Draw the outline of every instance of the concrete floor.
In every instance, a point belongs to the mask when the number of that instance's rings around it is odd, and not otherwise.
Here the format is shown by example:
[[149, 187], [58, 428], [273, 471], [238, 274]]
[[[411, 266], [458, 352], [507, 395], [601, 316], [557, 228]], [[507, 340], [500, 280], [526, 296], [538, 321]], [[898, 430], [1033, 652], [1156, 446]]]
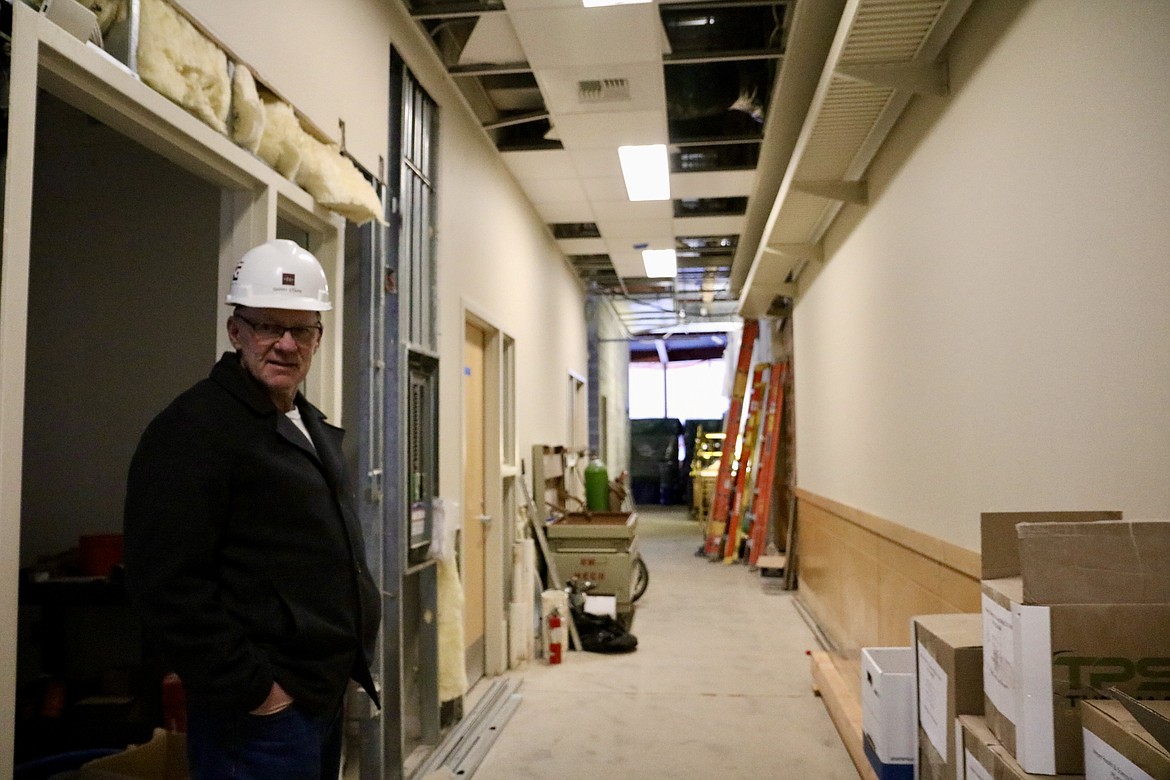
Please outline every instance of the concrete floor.
[[474, 774], [475, 780], [591, 780], [606, 778], [726, 780], [749, 778], [855, 780], [858, 776], [820, 699], [813, 695], [807, 650], [818, 649], [814, 637], [794, 606], [792, 594], [765, 588], [759, 575], [743, 565], [725, 566], [694, 555], [702, 542], [699, 524], [689, 519], [685, 507], [639, 507], [638, 543], [651, 573], [649, 589], [638, 604], [632, 631], [640, 641], [636, 653], [614, 656], [572, 651], [558, 667], [535, 662], [522, 670], [521, 703]]

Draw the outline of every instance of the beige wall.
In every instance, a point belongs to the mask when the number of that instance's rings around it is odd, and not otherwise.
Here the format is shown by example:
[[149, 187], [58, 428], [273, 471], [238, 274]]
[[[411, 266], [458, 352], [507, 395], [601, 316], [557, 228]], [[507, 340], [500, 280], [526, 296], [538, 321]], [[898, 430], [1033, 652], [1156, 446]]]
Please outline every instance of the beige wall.
[[532, 443], [563, 443], [568, 429], [567, 372], [587, 375], [583, 291], [546, 228], [520, 195], [519, 188], [478, 130], [451, 113], [441, 117], [438, 236], [439, 268], [440, 407], [440, 477], [443, 496], [461, 495], [462, 452], [456, 445], [462, 438], [462, 383], [463, 318], [465, 310], [515, 339], [517, 441], [519, 457], [529, 462]]
[[1170, 79], [1170, 4], [1153, 0], [1034, 0], [990, 0], [976, 4], [956, 38], [952, 98], [918, 98], [874, 167], [869, 208], [848, 210], [826, 241], [826, 265], [803, 281], [795, 316], [798, 480], [804, 490], [972, 550], [977, 549], [980, 511], [1119, 508], [1129, 517], [1170, 517], [1170, 405], [1165, 402], [1170, 373], [1170, 265], [1166, 258], [1170, 241]]

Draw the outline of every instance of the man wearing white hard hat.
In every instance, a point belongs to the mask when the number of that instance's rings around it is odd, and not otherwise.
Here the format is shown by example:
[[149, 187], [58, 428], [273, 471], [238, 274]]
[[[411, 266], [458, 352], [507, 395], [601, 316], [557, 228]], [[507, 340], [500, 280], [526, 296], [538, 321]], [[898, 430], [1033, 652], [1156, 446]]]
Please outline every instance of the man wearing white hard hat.
[[236, 267], [226, 302], [235, 306], [226, 328], [235, 351], [224, 354], [206, 378], [179, 396], [148, 425], [130, 465], [124, 523], [127, 588], [148, 633], [182, 681], [187, 703], [188, 759], [194, 778], [337, 778], [341, 753], [341, 702], [349, 680], [355, 680], [377, 701], [370, 670], [380, 615], [378, 591], [367, 568], [362, 537], [341, 448], [342, 434], [299, 392], [324, 333], [319, 314], [331, 308], [326, 278], [317, 259], [292, 241], [274, 239], [247, 252]]

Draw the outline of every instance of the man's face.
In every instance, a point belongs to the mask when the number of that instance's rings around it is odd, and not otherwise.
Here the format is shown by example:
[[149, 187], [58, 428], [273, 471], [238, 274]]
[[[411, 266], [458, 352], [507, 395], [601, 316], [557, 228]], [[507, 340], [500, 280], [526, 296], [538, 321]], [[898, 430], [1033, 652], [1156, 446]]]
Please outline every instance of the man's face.
[[264, 308], [252, 308], [240, 306], [228, 320], [227, 324], [230, 341], [240, 354], [243, 365], [268, 391], [269, 395], [282, 411], [290, 411], [298, 388], [308, 374], [313, 356], [319, 346], [321, 329], [318, 312]]

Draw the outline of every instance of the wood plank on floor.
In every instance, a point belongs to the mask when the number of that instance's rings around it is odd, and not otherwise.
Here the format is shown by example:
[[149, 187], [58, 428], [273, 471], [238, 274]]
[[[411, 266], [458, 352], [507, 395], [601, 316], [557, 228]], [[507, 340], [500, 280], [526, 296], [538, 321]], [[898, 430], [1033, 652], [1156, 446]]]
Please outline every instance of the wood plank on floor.
[[877, 780], [876, 774], [870, 765], [864, 753], [862, 737], [862, 720], [860, 698], [860, 683], [850, 687], [840, 668], [849, 664], [834, 658], [832, 654], [824, 651], [811, 651], [810, 655], [815, 692], [821, 697], [836, 728], [862, 780]]

